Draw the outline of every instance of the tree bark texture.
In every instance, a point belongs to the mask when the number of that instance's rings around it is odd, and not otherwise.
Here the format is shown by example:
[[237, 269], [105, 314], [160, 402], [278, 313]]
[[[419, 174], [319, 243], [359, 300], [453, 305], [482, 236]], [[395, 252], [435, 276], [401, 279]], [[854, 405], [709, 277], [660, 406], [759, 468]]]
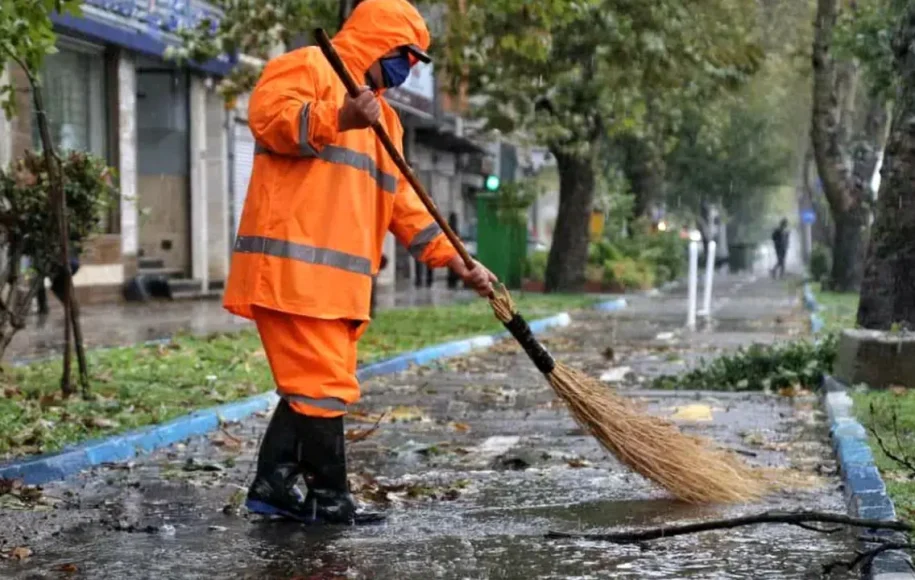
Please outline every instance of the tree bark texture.
[[860, 286], [862, 271], [864, 229], [867, 223], [865, 205], [869, 197], [867, 186], [855, 180], [846, 135], [848, 119], [844, 119], [838, 93], [838, 85], [849, 85], [850, 81], [837, 79], [837, 66], [831, 54], [832, 38], [838, 14], [838, 0], [818, 0], [812, 61], [813, 69], [813, 104], [811, 136], [818, 173], [835, 223], [835, 232], [830, 288], [839, 291], [854, 291]]
[[[853, 170], [853, 176], [856, 182], [866, 189], [870, 188], [870, 183], [874, 176], [880, 153], [885, 148], [887, 137], [887, 126], [889, 122], [889, 116], [887, 104], [879, 97], [869, 97], [867, 107], [862, 128], [855, 140], [853, 154], [854, 159]], [[873, 195], [868, 195], [868, 201], [872, 200]]]
[[897, 34], [894, 45], [896, 53], [896, 68], [899, 74], [900, 86], [895, 105], [896, 109], [884, 158], [881, 183], [857, 317], [858, 323], [865, 328], [889, 329], [895, 322], [915, 329], [915, 193], [912, 188], [915, 183], [915, 47], [915, 5], [910, 5]]
[[595, 186], [595, 172], [594, 161], [591, 156], [577, 156], [554, 150], [552, 154], [556, 157], [560, 184], [559, 206], [552, 244], [549, 255], [545, 279], [545, 288], [547, 292], [577, 292], [582, 290], [585, 282], [585, 267], [587, 263], [589, 236], [589, 226]]

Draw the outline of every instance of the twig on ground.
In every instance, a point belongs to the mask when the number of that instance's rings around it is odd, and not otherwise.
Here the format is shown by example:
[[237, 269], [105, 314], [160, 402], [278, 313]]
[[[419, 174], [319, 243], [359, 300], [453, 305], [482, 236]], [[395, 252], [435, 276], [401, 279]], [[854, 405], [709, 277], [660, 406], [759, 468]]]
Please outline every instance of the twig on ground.
[[843, 569], [848, 571], [852, 571], [859, 567], [866, 569], [878, 555], [884, 552], [892, 550], [905, 550], [910, 551], [915, 549], [915, 544], [903, 542], [893, 542], [878, 538], [872, 538], [867, 541], [879, 544], [868, 550], [858, 552], [855, 558], [849, 561], [841, 561], [831, 562], [822, 566], [823, 576], [827, 576], [839, 569]]
[[816, 526], [812, 524], [801, 523], [797, 523], [793, 524], [803, 529], [820, 533], [827, 534], [831, 534], [836, 533], [843, 530], [844, 528], [840, 526], [827, 528], [823, 527]]
[[382, 421], [386, 416], [387, 413], [382, 413], [372, 427], [366, 429], [350, 430], [347, 434], [347, 440], [351, 443], [359, 442], [373, 435], [379, 428]]
[[810, 522], [829, 523], [861, 528], [907, 531], [915, 531], [915, 526], [903, 521], [890, 521], [856, 518], [841, 514], [810, 511], [792, 512], [778, 512], [774, 511], [728, 519], [712, 520], [690, 524], [668, 526], [621, 532], [596, 534], [559, 532], [551, 531], [546, 534], [547, 538], [567, 538], [603, 541], [619, 544], [630, 544], [676, 536], [715, 530], [729, 529], [751, 525], [766, 524], [788, 524], [825, 533], [832, 531], [813, 528]]

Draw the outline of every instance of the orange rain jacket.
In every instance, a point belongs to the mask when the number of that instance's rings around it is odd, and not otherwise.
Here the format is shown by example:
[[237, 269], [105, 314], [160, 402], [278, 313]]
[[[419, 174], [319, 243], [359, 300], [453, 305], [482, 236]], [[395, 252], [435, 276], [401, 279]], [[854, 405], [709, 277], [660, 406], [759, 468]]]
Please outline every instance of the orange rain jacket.
[[[249, 123], [257, 145], [254, 166], [235, 244], [223, 307], [239, 316], [253, 318], [252, 305], [319, 319], [369, 320], [372, 276], [378, 272], [384, 238], [389, 229], [413, 256], [432, 267], [444, 267], [457, 253], [369, 128], [339, 133], [336, 119], [347, 92], [318, 46], [292, 51], [268, 62], [249, 100]], [[356, 83], [362, 83], [369, 65], [396, 47], [413, 44], [427, 51], [431, 35], [418, 11], [406, 0], [365, 0], [358, 5], [332, 42]], [[403, 128], [395, 111], [380, 97], [381, 122], [396, 145], [402, 144]]]

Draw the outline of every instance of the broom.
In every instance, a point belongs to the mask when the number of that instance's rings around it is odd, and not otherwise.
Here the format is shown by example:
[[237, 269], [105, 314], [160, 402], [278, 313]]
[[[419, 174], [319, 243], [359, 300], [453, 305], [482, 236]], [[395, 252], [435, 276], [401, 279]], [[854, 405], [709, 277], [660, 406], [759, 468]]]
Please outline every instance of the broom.
[[[590, 432], [600, 444], [631, 469], [662, 487], [682, 501], [693, 503], [720, 502], [742, 502], [760, 497], [768, 488], [761, 475], [727, 451], [714, 448], [707, 440], [681, 433], [673, 424], [660, 418], [642, 413], [633, 402], [620, 396], [601, 383], [553, 359], [552, 355], [537, 341], [527, 323], [518, 312], [507, 290], [501, 285], [488, 297], [494, 313], [521, 346], [558, 395], [567, 405], [577, 423]], [[461, 242], [437, 209], [434, 203], [379, 122], [371, 126], [384, 147], [468, 267], [472, 268], [474, 263]], [[353, 99], [361, 93], [323, 29], [314, 31], [318, 45]]]

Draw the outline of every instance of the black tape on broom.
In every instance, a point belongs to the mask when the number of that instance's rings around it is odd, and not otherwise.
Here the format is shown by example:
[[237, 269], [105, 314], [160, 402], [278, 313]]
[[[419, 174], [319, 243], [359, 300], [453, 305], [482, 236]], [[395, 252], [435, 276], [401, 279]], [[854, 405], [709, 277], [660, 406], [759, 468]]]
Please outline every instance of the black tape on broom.
[[555, 361], [552, 356], [535, 337], [527, 322], [519, 315], [519, 314], [515, 314], [512, 319], [504, 324], [507, 329], [517, 341], [530, 358], [541, 373], [548, 374], [553, 371], [556, 365]]

